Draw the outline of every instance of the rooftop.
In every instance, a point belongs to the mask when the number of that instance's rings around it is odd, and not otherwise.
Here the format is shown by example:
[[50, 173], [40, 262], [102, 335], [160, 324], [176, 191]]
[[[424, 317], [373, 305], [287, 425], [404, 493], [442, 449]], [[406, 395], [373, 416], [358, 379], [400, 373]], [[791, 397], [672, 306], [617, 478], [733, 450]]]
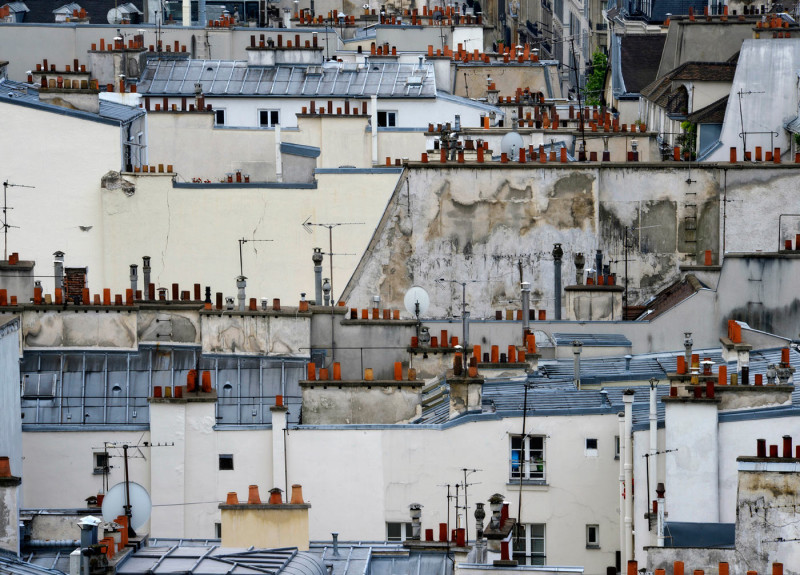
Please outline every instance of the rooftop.
[[366, 64], [344, 63], [327, 63], [321, 66], [297, 65], [280, 65], [272, 67], [252, 67], [246, 61], [218, 60], [165, 60], [155, 59], [148, 61], [137, 88], [142, 95], [168, 95], [195, 96], [195, 83], [200, 83], [202, 92], [207, 97], [221, 96], [232, 97], [332, 97], [367, 98], [375, 94], [381, 98], [433, 98], [437, 96], [433, 66], [429, 64], [410, 64], [394, 62], [370, 62]]

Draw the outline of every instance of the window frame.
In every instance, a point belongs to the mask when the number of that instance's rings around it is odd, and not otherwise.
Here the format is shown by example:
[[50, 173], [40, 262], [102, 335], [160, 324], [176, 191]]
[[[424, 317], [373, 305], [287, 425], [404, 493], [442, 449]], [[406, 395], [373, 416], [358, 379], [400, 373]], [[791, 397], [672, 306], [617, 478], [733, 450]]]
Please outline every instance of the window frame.
[[[542, 566], [547, 564], [546, 537], [546, 523], [525, 523], [527, 524], [516, 524], [524, 530], [519, 540], [524, 545], [518, 546], [518, 542], [517, 533], [516, 528], [512, 539], [512, 558], [518, 561], [519, 565], [523, 565]], [[541, 551], [535, 551], [535, 542], [540, 542]]]
[[[510, 435], [509, 479], [511, 483], [526, 482], [534, 482], [538, 484], [545, 484], [547, 480], [547, 464], [546, 435], [528, 434], [524, 436], [516, 435]], [[519, 472], [521, 455], [514, 453], [522, 451], [526, 456], [522, 459], [522, 473]], [[522, 441], [519, 447], [515, 447], [515, 442]]]
[[[101, 475], [106, 473], [110, 471], [110, 459], [108, 451], [93, 451], [92, 457], [93, 467], [93, 475]], [[102, 464], [103, 462], [101, 458], [105, 458], [105, 465]]]
[[615, 444], [614, 455], [614, 459], [618, 461], [621, 455], [621, 444], [620, 437], [619, 435], [615, 435], [615, 439], [614, 446]]
[[[412, 538], [412, 522], [386, 522], [386, 542], [403, 542]], [[389, 533], [390, 526], [398, 526], [400, 533], [399, 538], [396, 536], [390, 536], [390, 531]]]
[[[234, 454], [218, 454], [218, 471], [234, 471]], [[229, 462], [230, 467], [226, 466], [229, 464], [226, 462]], [[223, 466], [223, 462], [225, 462], [225, 466]]]
[[[599, 528], [599, 524], [586, 524], [586, 549], [600, 549]], [[594, 532], [594, 537], [592, 540], [591, 533]]]
[[[588, 457], [596, 457], [599, 455], [599, 451], [598, 447], [599, 443], [597, 437], [586, 437], [585, 440], [585, 455]], [[594, 443], [593, 447], [590, 446], [590, 442]]]
[[[398, 126], [397, 122], [398, 114], [398, 110], [378, 110], [377, 114], [377, 118], [378, 128], [395, 128]], [[392, 122], [390, 126], [389, 122], [390, 117]], [[383, 116], [383, 124], [381, 119]]]
[[[258, 117], [259, 127], [264, 128], [275, 128], [275, 126], [281, 124], [280, 117], [280, 109], [258, 109]], [[262, 120], [262, 114], [267, 112], [268, 116], [268, 122], [264, 123]], [[276, 114], [277, 121], [273, 121], [273, 114]]]
[[[213, 108], [214, 118], [214, 126], [226, 126], [227, 117], [226, 108]], [[220, 123], [219, 119], [219, 114], [221, 114], [222, 120]]]

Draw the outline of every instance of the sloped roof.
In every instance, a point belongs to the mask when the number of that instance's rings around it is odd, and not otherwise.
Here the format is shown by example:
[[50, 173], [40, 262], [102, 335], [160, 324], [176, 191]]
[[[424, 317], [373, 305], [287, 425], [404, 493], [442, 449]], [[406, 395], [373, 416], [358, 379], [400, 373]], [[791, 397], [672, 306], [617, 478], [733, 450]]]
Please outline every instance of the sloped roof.
[[[375, 62], [353, 69], [337, 65], [314, 66], [296, 65], [280, 65], [272, 67], [250, 67], [246, 61], [214, 60], [172, 60], [150, 59], [137, 86], [138, 92], [144, 95], [170, 95], [195, 96], [195, 83], [200, 83], [204, 96], [249, 97], [334, 97], [367, 98], [374, 94], [382, 98], [433, 98], [437, 96], [433, 66], [393, 62]], [[415, 77], [419, 82], [408, 81]]]
[[723, 123], [728, 101], [728, 96], [726, 96], [701, 109], [694, 112], [687, 117], [687, 120], [696, 124], [721, 124]]
[[[55, 19], [54, 12], [62, 6], [75, 4], [66, 2], [63, 0], [32, 0], [27, 3], [29, 10], [25, 15], [23, 23], [54, 23]], [[107, 14], [110, 9], [114, 7], [114, 3], [101, 0], [81, 0], [77, 3], [80, 7], [85, 9], [92, 24], [107, 24]], [[132, 0], [132, 2], [140, 12], [143, 8], [143, 0]], [[68, 12], [72, 14], [72, 8]]]
[[626, 35], [621, 38], [620, 62], [622, 75], [624, 80], [626, 92], [631, 93], [638, 93], [656, 78], [657, 73], [666, 38], [665, 33], [655, 35]]
[[648, 312], [642, 319], [651, 320], [665, 312], [692, 295], [699, 290], [705, 287], [694, 275], [690, 274], [665, 288], [655, 295], [653, 299], [646, 305]]
[[673, 94], [672, 81], [687, 81], [702, 82], [706, 81], [721, 82], [732, 82], [736, 69], [736, 62], [686, 62], [649, 84], [641, 90], [641, 96], [664, 108], [668, 107], [670, 99]]

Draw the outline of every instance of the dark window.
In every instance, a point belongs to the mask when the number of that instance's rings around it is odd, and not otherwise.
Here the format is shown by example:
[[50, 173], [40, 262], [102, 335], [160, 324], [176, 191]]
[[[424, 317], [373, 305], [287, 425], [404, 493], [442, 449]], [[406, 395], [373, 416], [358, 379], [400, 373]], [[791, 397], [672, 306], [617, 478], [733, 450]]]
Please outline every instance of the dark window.
[[411, 523], [389, 522], [387, 525], [387, 541], [392, 542], [400, 542], [412, 538], [412, 527]]
[[217, 109], [219, 110], [214, 110], [215, 120], [215, 125], [225, 125], [225, 110], [223, 109]]
[[100, 474], [107, 473], [109, 469], [109, 456], [107, 452], [96, 452], [93, 454], [94, 460], [94, 467], [93, 474]]
[[378, 127], [394, 127], [398, 124], [396, 124], [397, 113], [392, 111], [378, 111]]
[[595, 438], [587, 438], [586, 441], [586, 449], [589, 450], [597, 450], [598, 446], [598, 440]]
[[274, 127], [280, 123], [280, 115], [279, 110], [259, 110], [259, 122], [261, 127]]
[[216, 523], [214, 524], [215, 528], [215, 537], [219, 539], [221, 539], [222, 534], [221, 523]]
[[233, 456], [232, 454], [219, 454], [219, 470], [234, 470]]

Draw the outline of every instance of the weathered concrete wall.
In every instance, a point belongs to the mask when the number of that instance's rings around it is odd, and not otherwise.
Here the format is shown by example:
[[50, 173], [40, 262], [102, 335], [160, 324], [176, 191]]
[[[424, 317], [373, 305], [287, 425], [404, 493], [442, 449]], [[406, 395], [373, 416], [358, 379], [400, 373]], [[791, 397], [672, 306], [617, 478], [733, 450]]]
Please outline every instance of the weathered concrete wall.
[[294, 315], [282, 315], [254, 312], [228, 312], [219, 314], [211, 313], [202, 314], [202, 341], [203, 353], [226, 353], [264, 355], [286, 355], [307, 356], [311, 341], [310, 315], [305, 313]]
[[594, 286], [567, 286], [565, 290], [566, 302], [566, 320], [610, 321], [622, 319], [622, 296], [623, 288], [619, 286], [608, 287], [599, 289]]
[[301, 384], [303, 400], [302, 411], [302, 423], [309, 425], [385, 424], [404, 423], [421, 416], [421, 382], [388, 382], [384, 380], [371, 382], [333, 381], [327, 386], [318, 383], [312, 384]]
[[[369, 248], [344, 294], [352, 302], [367, 302], [371, 295], [379, 292], [386, 306], [398, 307], [406, 290], [416, 283], [435, 294], [428, 314], [438, 318], [456, 312], [460, 285], [434, 291], [436, 279], [471, 281], [466, 295], [474, 318], [486, 317], [504, 302], [518, 300], [518, 266], [520, 261], [526, 277], [533, 277], [531, 301], [552, 314], [554, 303], [551, 246], [557, 242], [564, 246], [564, 261], [570, 263], [574, 252], [592, 253], [599, 247], [619, 279], [624, 273], [625, 251], [623, 241], [627, 227], [629, 288], [631, 304], [646, 299], [673, 280], [681, 263], [693, 260], [704, 248], [719, 251], [718, 172], [712, 169], [692, 171], [691, 203], [683, 186], [676, 189], [675, 182], [685, 179], [685, 170], [659, 165], [615, 165], [613, 170], [601, 165], [536, 166], [496, 164], [479, 168], [413, 164], [408, 169], [408, 184], [396, 190]], [[562, 267], [562, 285], [570, 284], [575, 272], [568, 264]], [[697, 217], [688, 227], [688, 217]]]
[[552, 61], [547, 64], [505, 65], [501, 64], [493, 65], [459, 65], [455, 63], [451, 64], [452, 83], [448, 90], [459, 96], [473, 98], [484, 98], [487, 94], [487, 80], [490, 76], [502, 96], [513, 96], [518, 88], [528, 87], [532, 92], [542, 92], [546, 98], [561, 98], [561, 92], [557, 69]]
[[139, 342], [151, 342], [162, 343], [167, 342], [190, 343], [200, 343], [200, 317], [199, 310], [190, 310], [174, 311], [169, 309], [151, 310], [144, 308], [137, 313], [137, 333]]
[[0, 549], [16, 554], [19, 552], [19, 521], [18, 480], [10, 480], [3, 477], [0, 481]]
[[137, 347], [137, 315], [131, 310], [108, 310], [98, 306], [83, 310], [55, 311], [27, 310], [22, 317], [23, 348], [41, 348], [64, 347], [133, 349]]
[[797, 459], [784, 462], [773, 459], [768, 462], [748, 464], [753, 470], [739, 470], [739, 490], [737, 510], [736, 547], [737, 559], [734, 572], [754, 571], [768, 573], [773, 562], [783, 562], [786, 574], [795, 575], [800, 572], [800, 546], [796, 543], [800, 535], [800, 526], [797, 521], [797, 494], [800, 489], [800, 464]]
[[698, 548], [694, 547], [684, 548], [656, 547], [648, 547], [647, 552], [647, 571], [652, 572], [656, 569], [664, 569], [670, 574], [675, 561], [683, 561], [686, 572], [695, 572], [695, 570], [702, 570], [706, 573], [718, 573], [719, 562], [728, 562], [731, 567], [731, 572], [736, 572], [733, 567], [737, 552], [732, 549]]

